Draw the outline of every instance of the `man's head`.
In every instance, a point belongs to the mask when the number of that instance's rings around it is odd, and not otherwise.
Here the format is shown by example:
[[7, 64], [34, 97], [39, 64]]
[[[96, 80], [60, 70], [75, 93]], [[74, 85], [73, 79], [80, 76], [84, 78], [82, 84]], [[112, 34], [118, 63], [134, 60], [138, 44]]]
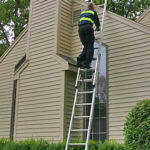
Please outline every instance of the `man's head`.
[[92, 2], [88, 2], [88, 9], [90, 9], [94, 10], [94, 4]]

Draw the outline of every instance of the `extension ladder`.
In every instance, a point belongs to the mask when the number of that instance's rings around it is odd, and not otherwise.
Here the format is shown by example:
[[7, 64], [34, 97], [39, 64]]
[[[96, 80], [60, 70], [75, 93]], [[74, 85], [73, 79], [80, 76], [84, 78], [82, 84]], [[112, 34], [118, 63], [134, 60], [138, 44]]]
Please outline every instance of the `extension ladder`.
[[[102, 5], [104, 6], [102, 18], [101, 27], [101, 32], [100, 36], [99, 47], [98, 54], [96, 60], [96, 64], [94, 68], [86, 69], [84, 69], [78, 68], [77, 76], [75, 86], [76, 90], [75, 94], [73, 107], [72, 112], [68, 134], [65, 150], [68, 150], [68, 147], [71, 146], [85, 146], [85, 150], [88, 150], [90, 134], [91, 130], [91, 126], [92, 122], [94, 109], [95, 99], [97, 84], [98, 75], [100, 62], [100, 49], [102, 45], [103, 32], [104, 24], [104, 20], [106, 12], [107, 2], [107, 0], [104, 1], [106, 2]], [[86, 138], [86, 142], [84, 143], [70, 143], [71, 132], [79, 132], [84, 133], [82, 132], [87, 132]], [[73, 123], [73, 119], [85, 119], [83, 118], [87, 118], [89, 119], [88, 124], [88, 128], [86, 129], [72, 129]], [[76, 107], [78, 107], [79, 106], [90, 106], [90, 115], [86, 116], [75, 116]], [[85, 94], [92, 94], [92, 98], [91, 103], [78, 103], [78, 95], [82, 95]], [[81, 82], [91, 82], [93, 87], [92, 91], [79, 91], [79, 86]], [[90, 79], [81, 79], [81, 76], [83, 72], [87, 72], [87, 74], [90, 70], [92, 73], [92, 78]]]

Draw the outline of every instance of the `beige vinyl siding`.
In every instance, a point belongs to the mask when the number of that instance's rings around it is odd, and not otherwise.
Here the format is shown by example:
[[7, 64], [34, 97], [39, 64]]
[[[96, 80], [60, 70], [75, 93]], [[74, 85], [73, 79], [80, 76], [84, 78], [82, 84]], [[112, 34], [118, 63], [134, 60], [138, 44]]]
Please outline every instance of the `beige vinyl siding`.
[[[104, 43], [108, 45], [108, 75], [109, 81], [108, 85], [109, 91], [109, 138], [118, 140], [120, 142], [124, 141], [123, 133], [123, 129], [124, 123], [126, 117], [130, 111], [136, 104], [139, 101], [150, 97], [149, 91], [150, 87], [149, 77], [147, 76], [150, 72], [149, 67], [149, 61], [148, 61], [150, 57], [149, 44], [150, 41], [149, 34], [139, 30], [139, 29], [133, 27], [118, 20], [111, 18], [108, 13], [105, 24], [104, 35]], [[147, 82], [147, 84], [144, 83]]]
[[65, 92], [65, 101], [64, 108], [65, 106], [64, 111], [65, 109], [64, 116], [65, 120], [63, 121], [65, 122], [64, 127], [64, 137], [66, 140], [67, 136], [67, 135], [69, 127], [70, 121], [72, 110], [74, 99], [75, 91], [75, 87], [76, 73], [70, 71], [66, 71], [65, 76], [65, 90], [64, 88]]
[[29, 64], [27, 68], [21, 73], [19, 83], [19, 87], [17, 103], [17, 109], [15, 131], [15, 140], [22, 140], [31, 138], [38, 139], [42, 138], [45, 140], [56, 142], [63, 140], [63, 107], [64, 91], [62, 90], [64, 85], [64, 73], [62, 65], [57, 60], [55, 55], [56, 51], [56, 33], [57, 12], [56, 14], [57, 1], [51, 0], [38, 0], [32, 0], [32, 8], [30, 14], [31, 18], [31, 22], [29, 24], [30, 30], [29, 43]]
[[[12, 45], [4, 54], [1, 58], [5, 57], [0, 64], [0, 102], [0, 138], [9, 138], [10, 132], [11, 110], [12, 101], [13, 89], [14, 71], [14, 68], [15, 66], [22, 57], [24, 56], [25, 52], [26, 48], [25, 50], [27, 39], [27, 29], [25, 29], [21, 34], [19, 38]], [[5, 56], [6, 52], [8, 54]]]
[[58, 37], [59, 35], [58, 40], [59, 43], [58, 48], [58, 52], [56, 53], [62, 54], [62, 55], [70, 57], [71, 55], [71, 40], [70, 36], [72, 33], [72, 2], [70, 1], [64, 0], [66, 1], [61, 1], [60, 4], [59, 18], [58, 22], [59, 20], [58, 29]]
[[[77, 21], [73, 24], [72, 37], [72, 41], [71, 46], [72, 44], [72, 57], [75, 61], [77, 57], [80, 53], [82, 49], [82, 45], [79, 38], [78, 31], [78, 21]], [[81, 10], [82, 11], [83, 10], [83, 6], [82, 6], [79, 4], [74, 2], [73, 5], [73, 9], [72, 7], [73, 12], [75, 12]], [[79, 14], [78, 19], [80, 16]], [[77, 19], [77, 16], [76, 17]]]

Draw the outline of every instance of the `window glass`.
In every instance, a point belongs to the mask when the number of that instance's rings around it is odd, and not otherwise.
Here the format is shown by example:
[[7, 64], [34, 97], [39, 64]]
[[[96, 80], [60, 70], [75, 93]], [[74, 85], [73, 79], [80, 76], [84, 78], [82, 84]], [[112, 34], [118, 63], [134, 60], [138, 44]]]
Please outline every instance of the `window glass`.
[[[94, 114], [93, 118], [92, 127], [90, 138], [94, 140], [100, 140], [104, 142], [104, 141], [107, 137], [107, 100], [107, 67], [106, 62], [107, 64], [106, 53], [106, 47], [103, 45], [100, 51], [101, 56], [100, 61], [98, 79], [98, 83], [96, 95], [95, 101]], [[92, 94], [87, 94], [86, 96], [85, 94], [84, 100], [86, 103], [90, 103], [92, 98]], [[96, 58], [98, 54], [98, 45], [95, 41], [94, 48], [95, 46], [94, 54], [94, 58]], [[92, 85], [91, 83], [87, 83], [85, 89], [90, 91], [92, 89]], [[89, 115], [90, 111], [90, 107], [86, 107], [84, 114]], [[87, 128], [88, 126], [88, 120], [84, 121], [84, 128]], [[91, 64], [91, 67], [94, 68], [96, 63], [96, 62], [94, 59]], [[84, 137], [86, 137], [86, 132], [85, 135]]]

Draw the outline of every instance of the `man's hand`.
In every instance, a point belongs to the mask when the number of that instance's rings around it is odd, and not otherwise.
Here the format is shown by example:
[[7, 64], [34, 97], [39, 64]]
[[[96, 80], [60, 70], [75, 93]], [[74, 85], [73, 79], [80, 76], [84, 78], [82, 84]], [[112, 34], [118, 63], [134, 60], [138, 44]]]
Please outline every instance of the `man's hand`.
[[100, 31], [100, 28], [95, 28], [94, 32], [95, 31]]

